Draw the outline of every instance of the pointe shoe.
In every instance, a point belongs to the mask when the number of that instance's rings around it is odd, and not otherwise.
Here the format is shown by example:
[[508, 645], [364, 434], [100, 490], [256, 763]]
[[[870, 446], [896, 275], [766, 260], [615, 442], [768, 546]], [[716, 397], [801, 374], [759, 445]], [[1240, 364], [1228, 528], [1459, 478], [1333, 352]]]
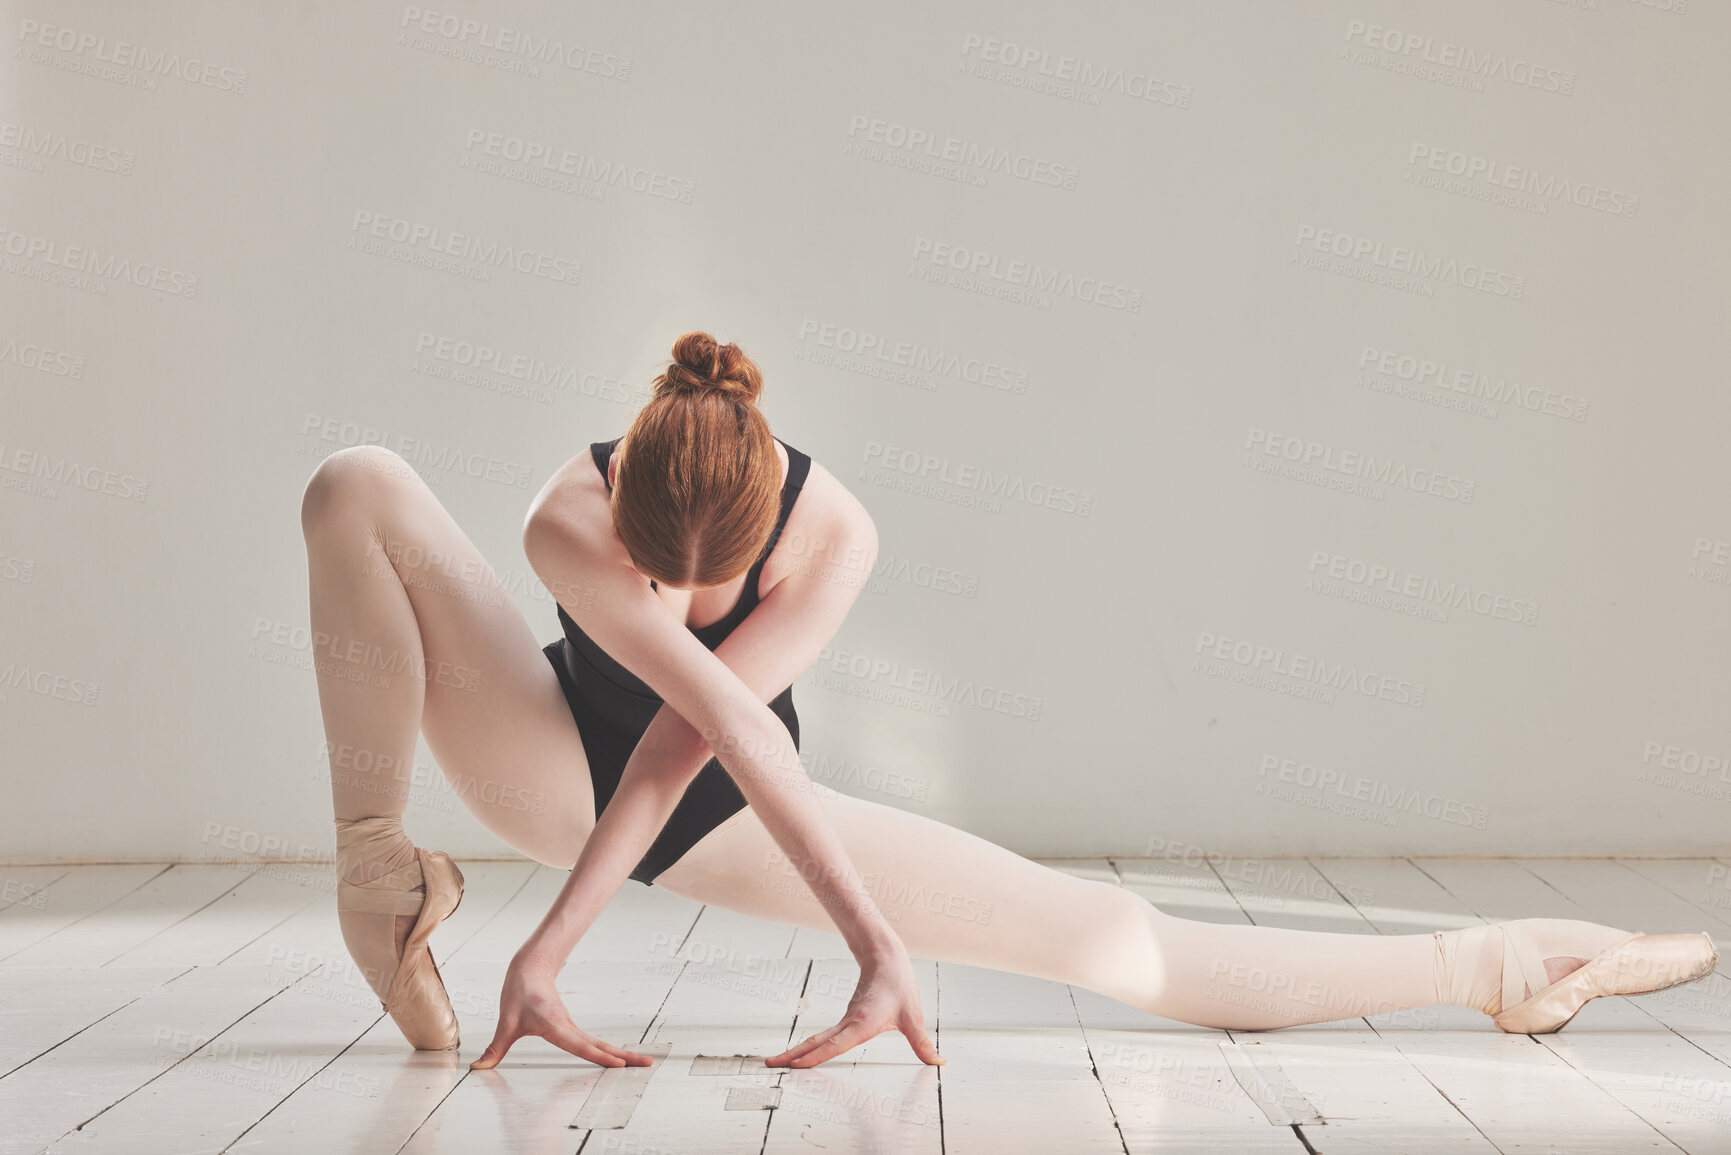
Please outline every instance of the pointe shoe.
[[[385, 1010], [415, 1049], [443, 1050], [458, 1047], [460, 1040], [456, 1016], [427, 944], [434, 928], [460, 906], [464, 877], [446, 853], [406, 846], [396, 819], [365, 819], [338, 823], [338, 910], [380, 916], [373, 920], [350, 920], [344, 924], [344, 937], [352, 956]], [[370, 881], [357, 884], [346, 880], [354, 867], [381, 858], [402, 858], [404, 849], [413, 852], [411, 861]], [[396, 917], [414, 915], [415, 921], [399, 956], [396, 946]]]
[[[1541, 987], [1527, 984], [1535, 993], [1492, 1016], [1496, 1025], [1505, 1032], [1531, 1034], [1551, 1033], [1563, 1028], [1590, 999], [1607, 995], [1626, 996], [1660, 991], [1702, 978], [1714, 970], [1718, 956], [1710, 937], [1705, 933], [1648, 936], [1639, 932], [1613, 946], [1555, 982]], [[1529, 959], [1535, 955], [1530, 938], [1515, 947]], [[1510, 940], [1526, 937], [1518, 931]]]

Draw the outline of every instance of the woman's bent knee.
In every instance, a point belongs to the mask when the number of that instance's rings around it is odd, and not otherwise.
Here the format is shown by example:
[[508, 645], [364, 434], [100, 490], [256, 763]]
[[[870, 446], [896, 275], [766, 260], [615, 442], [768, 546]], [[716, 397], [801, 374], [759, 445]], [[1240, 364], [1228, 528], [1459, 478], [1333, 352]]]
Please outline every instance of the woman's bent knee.
[[380, 445], [357, 445], [343, 448], [329, 455], [314, 469], [305, 488], [301, 508], [301, 522], [304, 534], [310, 536], [320, 527], [359, 508], [367, 508], [407, 482], [420, 480], [411, 466], [397, 453]]
[[1167, 961], [1164, 956], [1159, 927], [1163, 916], [1145, 898], [1116, 884], [1099, 880], [1086, 880], [1079, 889], [1071, 908], [1082, 916], [1077, 925], [1066, 926], [1066, 953], [1074, 962], [1082, 985], [1141, 1009], [1153, 1011], [1167, 982]]

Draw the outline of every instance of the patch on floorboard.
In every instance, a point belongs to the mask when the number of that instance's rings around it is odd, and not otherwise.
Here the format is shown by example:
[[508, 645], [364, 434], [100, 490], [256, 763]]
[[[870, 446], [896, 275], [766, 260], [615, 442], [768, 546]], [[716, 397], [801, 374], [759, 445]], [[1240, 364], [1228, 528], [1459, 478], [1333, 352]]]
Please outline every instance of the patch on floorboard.
[[779, 1107], [782, 1090], [781, 1086], [736, 1085], [728, 1088], [724, 1108], [729, 1111], [744, 1110], [766, 1110]]
[[735, 1075], [743, 1073], [748, 1069], [761, 1072], [772, 1070], [764, 1066], [766, 1056], [759, 1055], [739, 1054], [728, 1056], [714, 1056], [699, 1054], [694, 1057], [688, 1074], [692, 1076], [712, 1076]]
[[568, 1127], [586, 1129], [618, 1129], [626, 1126], [650, 1079], [671, 1050], [670, 1042], [630, 1046], [634, 1053], [649, 1055], [656, 1060], [651, 1066], [606, 1067]]
[[1315, 1125], [1327, 1122], [1304, 1097], [1280, 1067], [1269, 1048], [1258, 1042], [1239, 1044], [1221, 1042], [1219, 1046], [1237, 1083], [1265, 1114], [1271, 1124], [1282, 1126], [1297, 1124]]

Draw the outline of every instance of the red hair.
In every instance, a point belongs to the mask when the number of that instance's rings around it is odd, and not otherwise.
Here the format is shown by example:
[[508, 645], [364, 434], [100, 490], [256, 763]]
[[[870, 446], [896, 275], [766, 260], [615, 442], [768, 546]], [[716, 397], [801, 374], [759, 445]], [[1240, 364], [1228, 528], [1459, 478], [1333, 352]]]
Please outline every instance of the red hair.
[[615, 530], [639, 572], [676, 589], [722, 586], [747, 571], [764, 549], [778, 519], [781, 469], [769, 423], [755, 405], [763, 384], [758, 366], [736, 345], [719, 343], [705, 331], [681, 334], [672, 347], [672, 362], [654, 381], [654, 394], [635, 417], [618, 448], [615, 483], [610, 500]]

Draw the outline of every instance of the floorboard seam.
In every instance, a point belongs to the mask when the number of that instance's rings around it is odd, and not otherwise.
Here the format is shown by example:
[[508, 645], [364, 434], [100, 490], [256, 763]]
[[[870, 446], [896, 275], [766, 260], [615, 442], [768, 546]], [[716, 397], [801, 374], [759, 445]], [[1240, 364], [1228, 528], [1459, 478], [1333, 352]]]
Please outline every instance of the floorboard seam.
[[0, 913], [29, 900], [33, 895], [47, 893], [53, 885], [65, 879], [72, 872], [68, 871], [57, 876], [48, 882], [36, 888], [29, 897], [0, 904]]
[[0, 956], [0, 964], [18, 954], [52, 938], [111, 907], [123, 899], [143, 888], [173, 869], [175, 864], [170, 863], [148, 878], [142, 880], [132, 888], [124, 892], [102, 906], [85, 914], [61, 927], [5, 956]]
[[[943, 1022], [942, 1015], [942, 962], [934, 962], [934, 1045], [938, 1048], [941, 1056]], [[936, 1092], [938, 1108], [940, 1155], [947, 1155], [947, 1142], [944, 1122], [943, 1099], [943, 1066], [940, 1065], [937, 1072], [937, 1081]]]
[[175, 920], [171, 923], [129, 947], [98, 966], [105, 968], [117, 960], [166, 933], [231, 894], [242, 885], [258, 875], [255, 867], [224, 891]]
[[[113, 1010], [101, 1016], [45, 1050], [5, 1072], [0, 1074], [0, 1079], [4, 1079], [73, 1040], [88, 1030], [151, 993], [151, 990], [147, 990]], [[183, 970], [157, 987], [166, 986], [176, 981], [197, 967], [193, 966]]]
[[[225, 1035], [241, 1022], [309, 976], [303, 975], [294, 981], [275, 991], [258, 1003], [244, 1011], [221, 1030], [210, 1036], [196, 1051], [192, 1051], [171, 1063], [142, 1083], [137, 1085], [103, 1108], [80, 1122], [53, 1141], [57, 1143], [88, 1125], [205, 1050], [213, 1042]], [[187, 973], [194, 972], [201, 968], [193, 967]], [[171, 981], [178, 981], [183, 975]]]
[[318, 1070], [313, 1072], [301, 1083], [292, 1088], [274, 1103], [261, 1115], [221, 1148], [218, 1155], [225, 1155], [230, 1150], [255, 1128], [261, 1124], [303, 1087], [337, 1062], [374, 1028], [383, 1017], [381, 1014], [380, 1019], [376, 1019], [328, 1059]]
[[319, 899], [315, 897], [310, 899], [286, 915], [275, 923], [263, 929], [255, 936], [220, 959], [213, 965], [220, 966], [226, 963], [231, 959], [299, 915]]
[[1066, 984], [1065, 989], [1075, 1015], [1076, 1024], [1081, 1035], [1085, 1050], [1089, 1059], [1090, 1071], [1108, 1108], [1123, 1155], [1130, 1155], [1128, 1143], [1114, 1103], [1101, 1075], [1085, 1023], [1083, 1023], [1079, 1008], [1076, 1003], [1074, 986]]

